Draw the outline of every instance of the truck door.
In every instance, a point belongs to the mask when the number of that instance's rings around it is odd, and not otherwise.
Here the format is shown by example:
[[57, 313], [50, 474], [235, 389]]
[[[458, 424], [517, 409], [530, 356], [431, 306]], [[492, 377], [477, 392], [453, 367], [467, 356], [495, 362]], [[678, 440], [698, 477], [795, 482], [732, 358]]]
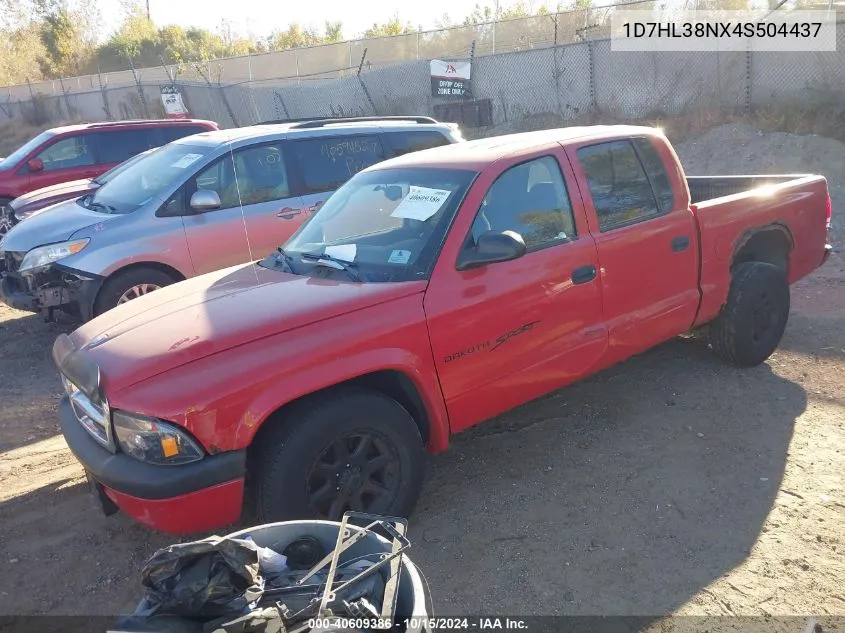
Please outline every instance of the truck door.
[[675, 158], [667, 150], [663, 156], [653, 140], [644, 137], [568, 147], [582, 193], [588, 204], [587, 212], [601, 265], [604, 309], [610, 336], [610, 352], [606, 362], [617, 362], [685, 332], [692, 325], [700, 299], [698, 283], [699, 263], [695, 221], [686, 196], [681, 194], [680, 174], [674, 184], [665, 165]]
[[[452, 432], [456, 432], [573, 381], [596, 364], [606, 349], [607, 334], [602, 315], [601, 294], [596, 249], [588, 230], [570, 168], [559, 145], [550, 146], [539, 153], [497, 163], [498, 170], [480, 176], [467, 197], [433, 273], [424, 301], [434, 358], [449, 413]], [[517, 259], [463, 271], [456, 270], [455, 261], [462, 248], [473, 248], [477, 235], [490, 230], [498, 232], [509, 230], [519, 233], [527, 245], [527, 254]]]

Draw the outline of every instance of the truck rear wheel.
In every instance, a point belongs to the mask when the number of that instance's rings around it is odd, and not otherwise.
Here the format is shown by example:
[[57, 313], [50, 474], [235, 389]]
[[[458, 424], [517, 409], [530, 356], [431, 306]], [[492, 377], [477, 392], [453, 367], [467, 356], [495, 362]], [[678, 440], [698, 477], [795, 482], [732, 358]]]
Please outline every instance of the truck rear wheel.
[[254, 508], [261, 523], [312, 518], [339, 521], [347, 510], [374, 514], [406, 517], [412, 510], [419, 496], [424, 473], [425, 452], [419, 430], [412, 416], [396, 401], [378, 392], [359, 388], [345, 387], [294, 406], [259, 438], [254, 465]]
[[749, 367], [761, 364], [772, 354], [779, 344], [785, 330], [790, 310], [790, 289], [785, 271], [772, 264], [761, 262], [748, 262], [739, 265], [734, 272], [727, 302], [718, 316], [710, 326], [710, 342], [713, 349], [720, 357], [738, 366]]

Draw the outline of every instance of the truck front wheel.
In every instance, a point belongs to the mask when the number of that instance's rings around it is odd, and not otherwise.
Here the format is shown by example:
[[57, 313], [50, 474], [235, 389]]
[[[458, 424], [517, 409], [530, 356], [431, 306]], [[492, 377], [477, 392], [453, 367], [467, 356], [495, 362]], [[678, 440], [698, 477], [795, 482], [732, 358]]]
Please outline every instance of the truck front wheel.
[[254, 462], [254, 501], [259, 520], [264, 523], [309, 518], [339, 521], [347, 510], [383, 515], [407, 517], [418, 499], [424, 474], [425, 452], [419, 430], [412, 416], [396, 401], [380, 393], [360, 388], [344, 387], [294, 405], [256, 440], [256, 458]]
[[748, 262], [739, 265], [734, 271], [728, 298], [719, 315], [710, 326], [710, 342], [713, 349], [720, 357], [738, 366], [749, 367], [761, 364], [772, 354], [779, 344], [785, 330], [790, 309], [790, 289], [785, 271], [772, 264], [761, 262]]

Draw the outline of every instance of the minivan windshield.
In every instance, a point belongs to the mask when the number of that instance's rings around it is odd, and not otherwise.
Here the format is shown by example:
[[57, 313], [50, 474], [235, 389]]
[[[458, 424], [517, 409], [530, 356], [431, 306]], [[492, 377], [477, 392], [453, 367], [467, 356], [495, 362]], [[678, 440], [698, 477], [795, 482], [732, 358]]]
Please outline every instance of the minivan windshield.
[[206, 146], [171, 143], [143, 157], [112, 177], [91, 196], [81, 199], [78, 203], [93, 210], [120, 214], [131, 213], [154, 198], [162, 195], [177, 181], [182, 181], [213, 148]]
[[35, 137], [20, 147], [2, 160], [0, 160], [0, 171], [9, 170], [13, 168], [24, 158], [30, 153], [42, 144], [56, 135], [53, 131], [45, 131]]
[[116, 176], [124, 171], [132, 165], [140, 161], [145, 156], [153, 152], [158, 148], [153, 148], [140, 153], [128, 159], [116, 166], [97, 177], [93, 179], [94, 183], [101, 186], [108, 182]]
[[455, 169], [414, 167], [410, 168], [389, 168], [359, 173], [334, 193], [311, 219], [292, 236], [275, 257], [278, 267], [286, 266], [298, 274], [319, 274], [327, 270], [334, 275], [352, 272], [347, 278], [370, 282], [405, 281], [427, 278], [439, 252], [449, 226], [467, 191], [478, 173], [472, 171]]

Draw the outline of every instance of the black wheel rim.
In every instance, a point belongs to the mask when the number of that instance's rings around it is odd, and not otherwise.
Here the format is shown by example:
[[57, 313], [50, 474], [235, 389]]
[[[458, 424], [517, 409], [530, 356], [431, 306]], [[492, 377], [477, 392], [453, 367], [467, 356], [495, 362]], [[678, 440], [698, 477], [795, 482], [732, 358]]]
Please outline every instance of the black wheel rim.
[[752, 310], [752, 319], [753, 323], [751, 335], [753, 343], [758, 344], [766, 339], [773, 330], [778, 318], [777, 312], [770, 300], [768, 293], [765, 292], [757, 297]]
[[390, 509], [398, 493], [400, 470], [398, 452], [392, 442], [382, 435], [374, 431], [365, 430], [350, 433], [336, 439], [324, 449], [312, 466], [308, 475], [306, 494], [309, 506], [318, 517], [335, 521], [340, 520], [347, 510], [376, 514], [383, 514]]

